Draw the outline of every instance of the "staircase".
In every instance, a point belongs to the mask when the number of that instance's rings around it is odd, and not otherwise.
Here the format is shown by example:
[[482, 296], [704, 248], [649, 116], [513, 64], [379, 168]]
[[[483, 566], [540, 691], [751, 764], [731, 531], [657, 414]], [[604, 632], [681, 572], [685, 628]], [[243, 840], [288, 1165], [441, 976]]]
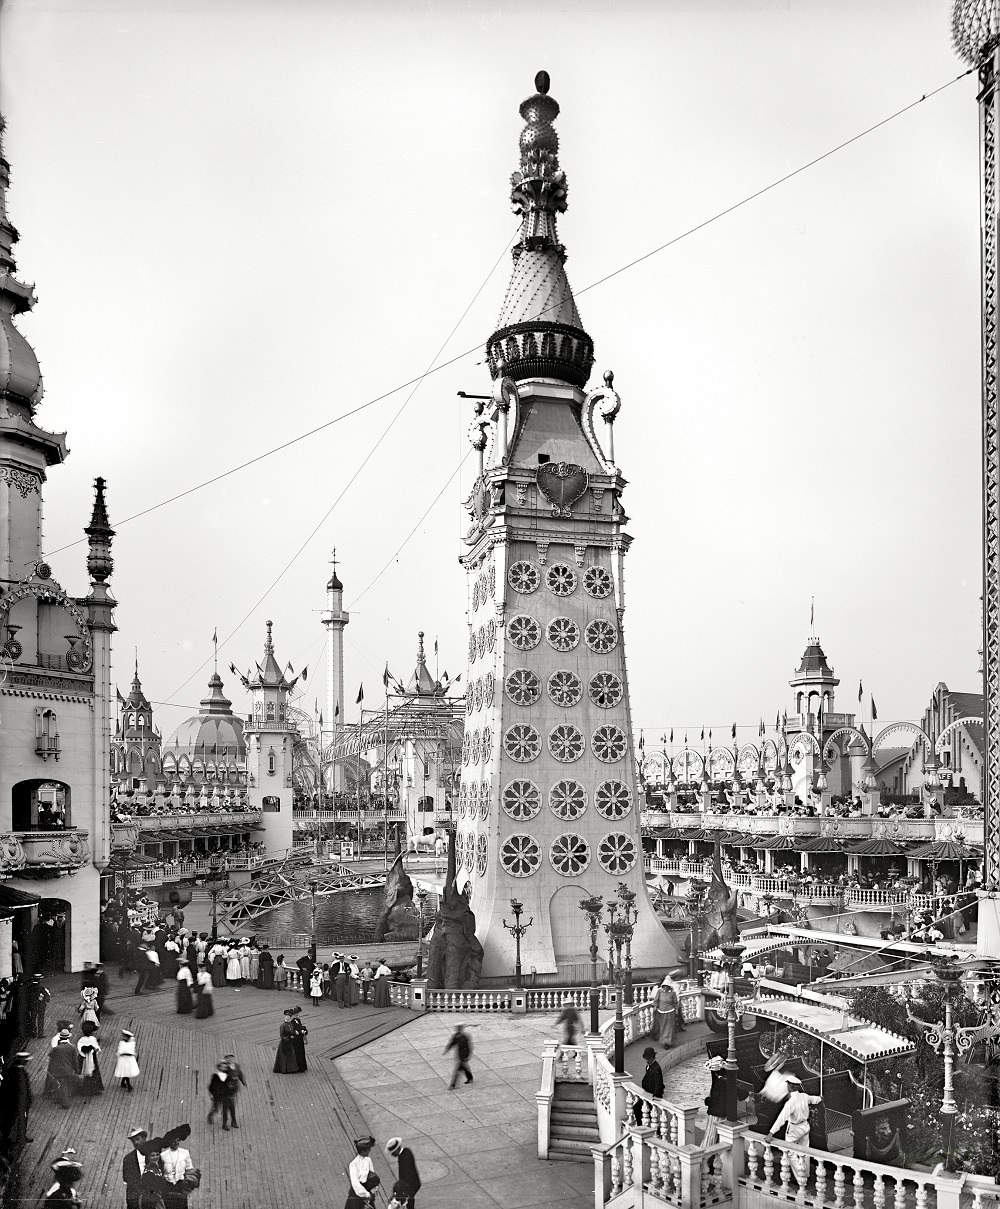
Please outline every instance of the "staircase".
[[550, 1135], [548, 1158], [554, 1161], [592, 1162], [591, 1147], [600, 1143], [596, 1108], [593, 1101], [593, 1089], [588, 1083], [576, 1082], [556, 1082], [551, 1106]]

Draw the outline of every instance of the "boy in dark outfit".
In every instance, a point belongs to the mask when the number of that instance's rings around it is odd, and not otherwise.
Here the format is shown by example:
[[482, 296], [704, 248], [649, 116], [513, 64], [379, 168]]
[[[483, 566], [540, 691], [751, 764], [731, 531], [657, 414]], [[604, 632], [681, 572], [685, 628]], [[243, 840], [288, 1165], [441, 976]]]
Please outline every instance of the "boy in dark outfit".
[[455, 1031], [443, 1053], [447, 1053], [454, 1048], [456, 1052], [456, 1065], [449, 1088], [453, 1091], [456, 1087], [459, 1073], [463, 1072], [466, 1077], [466, 1084], [473, 1082], [473, 1075], [467, 1064], [472, 1052], [472, 1044], [470, 1039], [464, 1032], [464, 1023], [459, 1022], [455, 1026]]
[[43, 984], [41, 974], [34, 974], [28, 990], [28, 1026], [34, 1037], [39, 1038], [43, 1036], [45, 1031], [45, 1018], [47, 1006], [51, 998], [51, 993]]
[[389, 1139], [386, 1145], [387, 1154], [398, 1161], [398, 1179], [393, 1187], [393, 1197], [406, 1209], [415, 1209], [415, 1197], [421, 1186], [421, 1182], [412, 1151], [404, 1145], [401, 1138], [395, 1137]]
[[[656, 1050], [652, 1047], [646, 1047], [643, 1052], [643, 1057], [647, 1064], [641, 1083], [642, 1090], [646, 1091], [655, 1098], [662, 1098], [664, 1090], [664, 1081], [661, 1067], [656, 1059]], [[642, 1116], [644, 1101], [636, 1098], [633, 1108], [633, 1113], [636, 1124], [642, 1125]]]

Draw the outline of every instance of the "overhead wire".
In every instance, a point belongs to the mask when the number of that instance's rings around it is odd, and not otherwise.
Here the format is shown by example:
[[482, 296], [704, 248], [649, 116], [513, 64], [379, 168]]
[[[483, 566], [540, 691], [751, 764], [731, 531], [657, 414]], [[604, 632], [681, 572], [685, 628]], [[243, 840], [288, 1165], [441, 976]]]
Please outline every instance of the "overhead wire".
[[[974, 72], [975, 68], [969, 69], [817, 156], [683, 231], [670, 239], [573, 292], [576, 296], [589, 292], [735, 212], [902, 116], [922, 103], [938, 95]], [[372, 398], [354, 408], [249, 459], [127, 517], [114, 520], [114, 526], [120, 527], [218, 482], [364, 411], [409, 387], [417, 387], [427, 378], [482, 350], [483, 342], [477, 344]], [[82, 543], [81, 538], [48, 552], [51, 557]], [[564, 295], [534, 317], [539, 319], [550, 310], [557, 309], [566, 300]]]

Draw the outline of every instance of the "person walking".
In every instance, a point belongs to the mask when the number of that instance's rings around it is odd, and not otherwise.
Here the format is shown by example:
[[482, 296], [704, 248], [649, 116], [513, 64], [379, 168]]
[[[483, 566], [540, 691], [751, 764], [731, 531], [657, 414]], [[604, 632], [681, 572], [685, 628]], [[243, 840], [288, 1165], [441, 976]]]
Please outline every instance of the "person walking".
[[93, 985], [87, 985], [81, 991], [81, 1000], [77, 1007], [77, 1011], [81, 1018], [81, 1028], [85, 1035], [90, 1035], [97, 1031], [99, 1026], [98, 995], [97, 987]]
[[274, 974], [275, 966], [274, 959], [266, 943], [261, 950], [259, 961], [259, 977], [258, 986], [262, 989], [274, 989]]
[[[662, 1070], [656, 1058], [656, 1050], [650, 1046], [645, 1048], [642, 1055], [647, 1064], [641, 1082], [641, 1089], [657, 1099], [662, 1098], [664, 1090], [664, 1082]], [[643, 1107], [646, 1102], [640, 1098], [636, 1098], [633, 1107], [634, 1120], [637, 1125], [642, 1125]]]
[[279, 954], [274, 967], [274, 987], [280, 991], [284, 991], [287, 985], [288, 975], [288, 970], [285, 965], [283, 955]]
[[292, 1009], [292, 1040], [296, 1061], [301, 1072], [306, 1072], [307, 1064], [305, 1052], [306, 1037], [308, 1036], [308, 1030], [300, 1018], [302, 1008], [297, 1006]]
[[361, 996], [363, 1004], [368, 1004], [369, 1000], [369, 995], [371, 991], [375, 976], [375, 971], [369, 960], [365, 959], [360, 969]]
[[122, 1180], [125, 1185], [126, 1195], [126, 1209], [139, 1209], [139, 1201], [141, 1189], [141, 1181], [146, 1165], [146, 1155], [141, 1151], [148, 1138], [147, 1131], [137, 1127], [128, 1134], [128, 1140], [132, 1146], [132, 1150], [124, 1156], [122, 1163]]
[[663, 1048], [669, 1048], [674, 1044], [678, 1003], [678, 998], [669, 974], [657, 990], [653, 1000], [654, 1016], [654, 1031], [656, 1039]]
[[708, 1119], [702, 1143], [703, 1148], [714, 1146], [718, 1141], [718, 1121], [726, 1118], [726, 1089], [725, 1060], [720, 1056], [714, 1056], [704, 1064], [704, 1069], [710, 1073], [710, 1087], [709, 1094], [705, 1099]]
[[279, 1032], [279, 1042], [273, 1067], [273, 1073], [300, 1073], [300, 1068], [297, 1061], [293, 1041], [294, 1036], [293, 1019], [293, 1009], [289, 1008], [284, 1010], [282, 1023]]
[[208, 1089], [213, 1104], [207, 1116], [207, 1122], [213, 1125], [217, 1111], [221, 1111], [223, 1130], [230, 1130], [230, 1119], [234, 1128], [239, 1128], [235, 1118], [235, 1101], [238, 1088], [238, 1082], [224, 1059], [217, 1064], [209, 1083]]
[[421, 1187], [421, 1182], [412, 1151], [405, 1146], [401, 1138], [394, 1137], [389, 1139], [386, 1145], [386, 1153], [398, 1162], [398, 1178], [393, 1188], [393, 1194], [405, 1209], [415, 1209], [415, 1198]]
[[214, 1014], [214, 998], [212, 974], [206, 969], [202, 969], [197, 976], [198, 1000], [194, 1016], [198, 1019], [204, 1019], [210, 1017]]
[[117, 1060], [113, 1077], [119, 1079], [122, 1089], [130, 1092], [134, 1090], [132, 1084], [132, 1079], [137, 1078], [140, 1073], [140, 1069], [137, 1060], [137, 1048], [134, 1033], [123, 1028], [117, 1050]]
[[374, 1192], [381, 1182], [374, 1170], [370, 1155], [376, 1140], [371, 1136], [355, 1139], [356, 1154], [349, 1165], [348, 1174], [350, 1185], [344, 1209], [369, 1209], [374, 1203]]
[[455, 1052], [456, 1063], [449, 1089], [455, 1091], [459, 1073], [464, 1073], [466, 1086], [474, 1081], [473, 1075], [468, 1065], [472, 1052], [472, 1043], [465, 1031], [464, 1022], [457, 1022], [454, 1027], [454, 1032], [444, 1051], [445, 1055], [454, 1048]]
[[51, 1164], [51, 1168], [56, 1178], [56, 1183], [48, 1189], [41, 1203], [42, 1209], [57, 1209], [68, 1204], [83, 1205], [75, 1186], [83, 1176], [83, 1165], [75, 1159], [76, 1151], [71, 1148], [63, 1151], [59, 1159]]
[[348, 969], [346, 961], [341, 953], [334, 953], [334, 961], [331, 965], [331, 975], [334, 985], [334, 996], [340, 1008], [344, 1010], [348, 1005]]
[[312, 1004], [314, 1007], [318, 1006], [323, 996], [323, 978], [322, 971], [318, 966], [312, 970], [309, 982], [309, 992]]
[[176, 995], [176, 1014], [189, 1014], [193, 1011], [194, 1005], [192, 991], [194, 980], [189, 964], [186, 960], [181, 960], [176, 975], [177, 990]]
[[91, 1035], [84, 1035], [78, 1042], [76, 1047], [79, 1061], [80, 1089], [82, 1095], [91, 1097], [103, 1094], [104, 1086], [99, 1064], [99, 1056], [101, 1052], [101, 1048], [95, 1037]]
[[43, 977], [39, 972], [32, 975], [27, 994], [28, 1029], [36, 1039], [43, 1036], [45, 1032], [45, 1017], [48, 1004], [51, 999], [51, 994], [43, 982]]
[[48, 1067], [45, 1085], [45, 1092], [59, 1103], [63, 1109], [69, 1109], [69, 1096], [76, 1091], [78, 1086], [78, 1055], [70, 1039], [70, 1029], [61, 1029], [55, 1045], [50, 1047]]
[[563, 1044], [569, 1046], [575, 1045], [577, 1031], [583, 1032], [583, 1022], [571, 996], [564, 996], [562, 1003], [562, 1010], [555, 1023], [556, 1028], [563, 1026]]

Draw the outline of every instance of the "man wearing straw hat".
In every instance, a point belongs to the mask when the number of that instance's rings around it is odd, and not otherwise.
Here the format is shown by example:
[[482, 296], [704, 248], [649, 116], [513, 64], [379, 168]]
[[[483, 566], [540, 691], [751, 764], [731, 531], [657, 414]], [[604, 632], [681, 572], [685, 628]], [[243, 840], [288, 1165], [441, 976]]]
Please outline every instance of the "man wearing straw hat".
[[146, 1166], [146, 1157], [141, 1149], [148, 1137], [147, 1131], [141, 1128], [134, 1128], [128, 1135], [128, 1140], [134, 1149], [123, 1157], [122, 1168], [122, 1178], [126, 1188], [126, 1209], [139, 1209], [139, 1203], [142, 1176]]

